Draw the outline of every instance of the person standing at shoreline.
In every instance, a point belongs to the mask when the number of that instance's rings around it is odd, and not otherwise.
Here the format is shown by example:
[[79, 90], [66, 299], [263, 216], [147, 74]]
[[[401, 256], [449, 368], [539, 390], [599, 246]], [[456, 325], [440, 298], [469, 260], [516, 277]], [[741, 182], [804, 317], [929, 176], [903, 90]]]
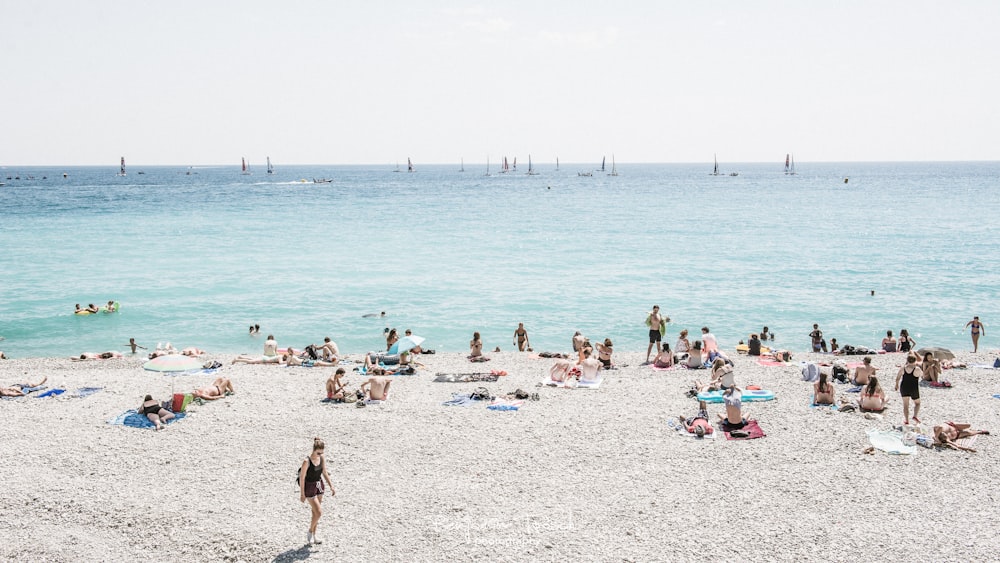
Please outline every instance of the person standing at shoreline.
[[146, 350], [147, 348], [141, 346], [136, 343], [134, 338], [130, 338], [128, 343], [127, 346], [129, 346], [131, 350], [131, 354], [136, 354], [137, 349], [141, 349]]
[[669, 321], [669, 317], [660, 316], [658, 305], [654, 305], [651, 312], [647, 316], [645, 323], [649, 330], [649, 344], [647, 348], [647, 354], [645, 364], [649, 364], [649, 357], [654, 346], [658, 348], [661, 341], [666, 332], [666, 325]]
[[519, 351], [523, 352], [527, 349], [530, 349], [530, 344], [527, 331], [524, 327], [523, 323], [519, 323], [517, 328], [514, 333], [515, 344], [517, 345]]
[[319, 520], [322, 515], [322, 500], [325, 490], [323, 480], [329, 485], [331, 497], [336, 494], [325, 465], [324, 452], [324, 442], [318, 437], [314, 439], [312, 454], [303, 461], [299, 471], [300, 502], [308, 502], [312, 513], [310, 526], [307, 535], [307, 543], [310, 545], [323, 543], [315, 536]]
[[974, 316], [973, 320], [969, 321], [964, 327], [968, 329], [971, 325], [971, 337], [974, 348], [973, 354], [978, 352], [978, 342], [980, 335], [985, 335], [985, 329], [978, 316]]
[[821, 351], [826, 354], [827, 350], [827, 346], [822, 333], [817, 324], [813, 323], [813, 331], [809, 333], [811, 340], [811, 346], [812, 352], [817, 353]]

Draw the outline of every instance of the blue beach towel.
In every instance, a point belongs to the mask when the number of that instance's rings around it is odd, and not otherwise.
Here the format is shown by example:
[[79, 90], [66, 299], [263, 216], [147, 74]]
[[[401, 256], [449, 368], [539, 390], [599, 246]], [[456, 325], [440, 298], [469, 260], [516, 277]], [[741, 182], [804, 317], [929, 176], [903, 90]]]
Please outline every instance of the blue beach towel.
[[74, 392], [73, 396], [78, 398], [82, 398], [87, 397], [104, 389], [101, 387], [81, 387]]
[[466, 407], [475, 405], [481, 402], [471, 398], [470, 394], [465, 394], [453, 393], [451, 400], [442, 403], [443, 406], [462, 406]]
[[40, 386], [32, 387], [27, 387], [23, 386], [21, 387], [21, 391], [26, 394], [45, 389], [48, 387], [45, 385], [38, 385]]
[[[120, 415], [109, 420], [107, 424], [114, 425], [119, 425], [143, 429], [152, 429], [156, 426], [144, 415], [139, 414], [135, 409], [129, 409]], [[175, 413], [175, 417], [165, 424], [170, 424], [186, 417], [186, 413]]]
[[37, 395], [36, 394], [35, 398], [43, 398], [52, 397], [60, 395], [65, 392], [65, 389], [53, 389]]
[[853, 393], [860, 393], [863, 388], [863, 386], [855, 386], [846, 390], [846, 392]]
[[824, 408], [839, 409], [838, 405], [834, 404], [818, 404], [814, 402], [816, 398], [813, 398], [810, 403], [811, 408]]

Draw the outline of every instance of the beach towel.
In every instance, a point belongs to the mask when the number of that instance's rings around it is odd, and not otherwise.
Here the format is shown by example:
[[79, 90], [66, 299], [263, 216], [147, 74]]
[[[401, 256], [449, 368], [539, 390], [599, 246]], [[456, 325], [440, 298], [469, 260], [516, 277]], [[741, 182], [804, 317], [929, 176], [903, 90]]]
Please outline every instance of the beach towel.
[[47, 385], [38, 385], [40, 386], [31, 387], [21, 386], [21, 391], [26, 394], [42, 390], [47, 389]]
[[[119, 415], [107, 421], [109, 425], [119, 425], [143, 429], [154, 429], [155, 425], [144, 415], [139, 414], [135, 409], [130, 409]], [[178, 420], [185, 418], [186, 413], [175, 413], [175, 417], [165, 424], [170, 424]]]
[[904, 444], [903, 439], [903, 433], [896, 431], [872, 430], [868, 430], [867, 434], [870, 444], [877, 449], [893, 455], [908, 455], [916, 453], [916, 445], [909, 446]]
[[776, 367], [785, 366], [786, 363], [772, 359], [768, 358], [761, 357], [757, 359], [757, 364], [761, 366], [768, 367]]
[[451, 400], [442, 403], [443, 406], [461, 406], [466, 407], [475, 405], [480, 403], [480, 401], [473, 399], [470, 394], [453, 393]]
[[[679, 421], [675, 419], [669, 419], [667, 423], [669, 427], [673, 428], [680, 436], [691, 438], [699, 438], [696, 434], [687, 431]], [[701, 439], [710, 439], [714, 440], [719, 433], [718, 431], [714, 431], [710, 434], [705, 434]]]
[[976, 435], [969, 436], [955, 441], [956, 444], [962, 447], [971, 448], [973, 447], [980, 435], [976, 434]]
[[863, 388], [863, 386], [855, 386], [846, 390], [846, 392], [851, 393], [860, 393]]
[[102, 390], [102, 387], [80, 387], [73, 393], [73, 397], [84, 398], [89, 396]]
[[990, 364], [973, 364], [969, 367], [981, 369], [990, 369], [988, 370], [999, 369], [994, 366], [995, 365]]
[[524, 400], [516, 399], [513, 400], [497, 397], [487, 406], [487, 409], [498, 411], [516, 411], [524, 404]]
[[496, 374], [481, 372], [477, 373], [436, 373], [434, 382], [458, 383], [475, 382], [497, 382], [500, 376]]
[[850, 369], [861, 367], [865, 366], [864, 362], [846, 362], [846, 367]]
[[56, 389], [51, 389], [42, 393], [35, 395], [35, 398], [44, 398], [57, 396], [63, 394], [65, 391], [65, 389], [61, 389], [55, 388]]
[[819, 404], [815, 403], [815, 397], [813, 397], [810, 404], [811, 408], [830, 408], [836, 410], [840, 407], [836, 404]]
[[654, 364], [650, 364], [650, 368], [655, 371], [668, 371], [673, 369], [679, 365], [677, 364], [672, 365], [674, 366], [666, 367], [659, 367]]
[[[722, 421], [721, 428], [725, 433], [728, 440], [745, 440], [761, 438], [766, 436], [766, 435], [756, 420], [748, 420], [742, 428], [731, 428], [726, 421]], [[742, 437], [732, 436], [732, 432], [738, 432], [741, 431], [745, 432], [748, 436]]]
[[603, 378], [600, 377], [595, 380], [590, 381], [580, 380], [577, 383], [577, 388], [582, 389], [598, 389], [603, 381]]

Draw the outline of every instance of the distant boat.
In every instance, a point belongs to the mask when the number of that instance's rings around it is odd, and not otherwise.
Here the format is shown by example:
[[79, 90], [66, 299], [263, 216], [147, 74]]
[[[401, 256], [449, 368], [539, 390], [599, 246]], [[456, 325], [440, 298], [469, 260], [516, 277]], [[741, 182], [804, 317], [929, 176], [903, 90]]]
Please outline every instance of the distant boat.
[[500, 172], [503, 173], [508, 173], [510, 169], [509, 168], [509, 164], [506, 155], [503, 159], [503, 163], [502, 168]]
[[717, 156], [713, 155], [714, 157], [714, 165], [713, 172], [709, 175], [716, 176], [720, 175], [717, 159]]
[[559, 160], [557, 156], [556, 161], [556, 171], [559, 171]]
[[516, 155], [513, 159], [512, 170], [516, 172], [517, 168], [516, 167], [517, 160], [516, 162]]
[[588, 171], [589, 172], [578, 172], [578, 176], [583, 177], [592, 177], [593, 175], [593, 173]]
[[121, 157], [120, 164], [120, 170], [117, 176], [122, 177], [126, 176], [126, 172], [125, 163], [124, 157]]
[[398, 161], [397, 161], [395, 170], [393, 171], [397, 173], [401, 172]]
[[274, 170], [268, 155], [267, 160], [267, 168], [266, 173], [270, 175], [274, 173]]
[[790, 172], [790, 154], [786, 152], [786, 159], [784, 167], [784, 174], [789, 176]]
[[612, 170], [609, 176], [618, 176], [618, 174], [616, 168], [614, 155], [613, 153], [612, 160]]
[[528, 170], [527, 175], [538, 175], [538, 172], [534, 171], [530, 154], [529, 155], [529, 166]]
[[313, 178], [313, 183], [319, 184], [322, 183], [331, 183], [332, 181], [331, 179], [323, 178], [319, 179], [315, 178]]
[[413, 173], [415, 170], [409, 157], [408, 158], [408, 172]]
[[490, 164], [489, 157], [487, 157], [486, 170], [485, 176], [491, 176], [490, 171]]
[[790, 158], [790, 171], [786, 173], [792, 175], [797, 175], [797, 172], [795, 171], [794, 156], [795, 155], [791, 155]]
[[604, 172], [605, 170], [605, 163], [606, 157], [602, 157], [602, 163], [600, 168], [599, 171]]
[[464, 157], [463, 159], [462, 157], [461, 162], [460, 172], [465, 172], [464, 167]]
[[241, 157], [242, 164], [241, 167], [241, 175], [250, 175], [251, 173], [248, 164], [245, 159], [245, 157]]

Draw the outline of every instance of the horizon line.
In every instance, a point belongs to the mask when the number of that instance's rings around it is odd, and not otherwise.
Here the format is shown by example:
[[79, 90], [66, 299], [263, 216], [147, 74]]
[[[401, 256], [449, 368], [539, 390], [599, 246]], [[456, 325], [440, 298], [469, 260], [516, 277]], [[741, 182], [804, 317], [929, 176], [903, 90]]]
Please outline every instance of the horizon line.
[[[808, 160], [799, 162], [805, 164], [877, 164], [917, 163], [1000, 163], [1000, 160], [838, 160]], [[127, 167], [137, 167], [141, 166], [156, 167], [206, 168], [239, 167], [239, 163], [162, 164], [138, 163], [129, 163]], [[120, 164], [0, 164], [0, 169], [6, 169], [20, 167], [86, 167], [99, 168], [103, 167], [118, 168]], [[282, 163], [282, 166], [396, 166], [395, 162], [369, 162], [349, 163], [341, 162], [339, 163]], [[712, 164], [712, 161], [693, 161], [687, 162], [673, 161], [649, 162], [615, 161], [627, 165], [695, 165]], [[777, 160], [769, 161], [726, 161], [726, 166], [749, 164], [768, 164], [777, 163], [783, 166], [783, 161]], [[461, 166], [463, 162], [443, 162], [429, 161], [419, 163], [420, 166]], [[560, 162], [560, 166], [592, 165], [597, 161], [581, 161], [579, 162]], [[470, 164], [486, 165], [485, 161], [470, 161]], [[271, 164], [276, 166], [275, 161]]]

